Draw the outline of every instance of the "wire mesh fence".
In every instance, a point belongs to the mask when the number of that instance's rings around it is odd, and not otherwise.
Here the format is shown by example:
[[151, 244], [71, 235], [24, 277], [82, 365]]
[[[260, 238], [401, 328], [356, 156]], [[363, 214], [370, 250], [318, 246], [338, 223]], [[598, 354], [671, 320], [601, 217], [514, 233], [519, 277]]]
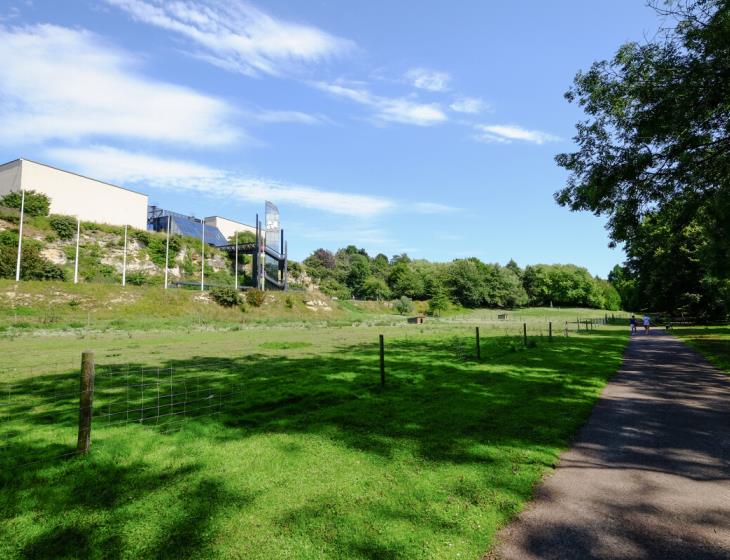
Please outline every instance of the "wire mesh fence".
[[[278, 357], [268, 356], [264, 365], [247, 364], [248, 358], [196, 358], [168, 362], [165, 366], [151, 367], [134, 364], [96, 364], [89, 426], [95, 431], [122, 426], [140, 426], [166, 433], [179, 430], [186, 422], [240, 412], [250, 405], [252, 387], [259, 387], [259, 400], [262, 394], [259, 383], [262, 370], [271, 382], [281, 385], [288, 383], [286, 367], [276, 372], [277, 360], [286, 360], [284, 353]], [[23, 372], [17, 368], [0, 369], [0, 470], [21, 466], [25, 464], [75, 455], [80, 428], [82, 387], [79, 375], [79, 362], [32, 368]], [[499, 321], [482, 325], [482, 336], [474, 327], [455, 322], [440, 325], [434, 330], [418, 327], [406, 331], [386, 330], [386, 347], [389, 368], [393, 358], [405, 353], [422, 354], [442, 361], [461, 362], [495, 358], [502, 353], [533, 347], [540, 338], [550, 340], [572, 336], [579, 330], [585, 333], [605, 322], [605, 318], [576, 318], [576, 321], [539, 322]], [[377, 380], [377, 352], [359, 342], [354, 346], [329, 349], [337, 355], [352, 353], [359, 357], [347, 366], [367, 377], [371, 371], [373, 383]], [[399, 368], [399, 375], [406, 375], [407, 362]], [[492, 341], [480, 347], [479, 338]]]
[[[133, 424], [156, 428], [165, 433], [178, 430], [189, 420], [218, 415], [235, 400], [241, 397], [241, 385], [231, 379], [228, 371], [207, 360], [201, 366], [154, 368], [125, 365], [106, 366], [97, 364], [95, 368], [91, 410], [91, 427], [94, 431], [120, 425]], [[77, 439], [82, 427], [80, 423], [82, 396], [84, 388], [79, 379], [79, 367], [70, 368], [45, 367], [36, 369], [44, 373], [24, 372], [17, 369], [0, 370], [0, 379], [11, 379], [0, 384], [0, 470], [77, 455]]]
[[94, 410], [95, 427], [129, 424], [141, 424], [158, 427], [163, 433], [177, 429], [189, 419], [218, 415], [235, 400], [241, 399], [242, 386], [231, 379], [226, 369], [206, 361], [205, 366], [206, 370], [203, 374], [198, 366], [184, 367], [146, 368], [123, 366], [97, 367]]

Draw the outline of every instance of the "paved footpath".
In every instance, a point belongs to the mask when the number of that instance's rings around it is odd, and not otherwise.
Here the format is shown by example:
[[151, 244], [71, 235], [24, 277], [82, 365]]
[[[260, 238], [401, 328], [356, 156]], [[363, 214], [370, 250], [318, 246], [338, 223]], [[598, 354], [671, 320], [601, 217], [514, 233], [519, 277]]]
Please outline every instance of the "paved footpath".
[[496, 549], [487, 558], [518, 560], [553, 559], [730, 560], [730, 376], [717, 370], [676, 338], [655, 330], [650, 335], [635, 335], [627, 350], [621, 369], [605, 389], [590, 418], [570, 450], [564, 453], [554, 474], [537, 487], [535, 500], [515, 521], [498, 534]]

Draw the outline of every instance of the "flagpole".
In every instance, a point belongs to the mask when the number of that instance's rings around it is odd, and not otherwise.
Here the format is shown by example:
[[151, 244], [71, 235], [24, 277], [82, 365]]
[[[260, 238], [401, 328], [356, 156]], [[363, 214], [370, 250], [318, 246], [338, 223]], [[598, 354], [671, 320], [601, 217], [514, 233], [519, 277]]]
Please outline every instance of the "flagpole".
[[74, 284], [78, 283], [79, 256], [80, 231], [80, 219], [77, 215], [77, 225], [76, 248], [75, 258], [74, 279]]
[[234, 276], [235, 280], [234, 281], [235, 289], [238, 290], [238, 233], [236, 230], [235, 235], [235, 271]]
[[126, 275], [127, 253], [127, 241], [128, 227], [129, 226], [125, 225], [124, 232], [124, 244], [123, 261], [122, 284], [123, 287], [126, 286]]
[[201, 292], [204, 291], [204, 271], [205, 249], [205, 222], [203, 221], [201, 222], [202, 226], [201, 247]]
[[167, 227], [166, 250], [165, 272], [164, 279], [164, 289], [168, 289], [168, 280], [169, 258], [170, 229], [171, 222], [170, 220], [170, 216], [168, 213]]
[[24, 216], [24, 208], [25, 190], [21, 189], [21, 205], [20, 214], [19, 233], [18, 246], [16, 266], [16, 282], [20, 281], [20, 270], [21, 264], [22, 244], [23, 226]]

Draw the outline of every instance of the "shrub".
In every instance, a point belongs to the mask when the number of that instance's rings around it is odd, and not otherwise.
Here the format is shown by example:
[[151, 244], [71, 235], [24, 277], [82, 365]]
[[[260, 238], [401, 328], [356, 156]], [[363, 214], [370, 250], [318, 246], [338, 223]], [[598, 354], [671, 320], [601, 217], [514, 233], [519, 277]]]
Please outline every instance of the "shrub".
[[213, 300], [220, 305], [226, 307], [233, 307], [241, 304], [241, 300], [240, 296], [236, 288], [226, 287], [218, 287], [211, 290], [210, 294]]
[[294, 302], [293, 298], [289, 295], [287, 295], [285, 299], [285, 305], [288, 309], [292, 309], [294, 306]]
[[50, 226], [59, 238], [63, 240], [70, 240], [76, 235], [77, 223], [73, 217], [61, 215], [51, 215], [49, 218], [49, 222]]
[[246, 302], [250, 305], [254, 307], [260, 307], [264, 302], [265, 297], [265, 293], [258, 289], [254, 288], [247, 291], [246, 294]]
[[399, 314], [403, 315], [409, 313], [413, 311], [414, 307], [412, 300], [406, 296], [401, 296], [401, 298], [396, 301], [394, 307]]
[[[28, 240], [22, 244], [21, 265], [21, 280], [65, 280], [65, 271], [61, 268], [42, 257], [40, 253], [40, 245]], [[7, 235], [0, 235], [0, 278], [7, 278], [11, 279], [15, 277], [17, 252], [17, 232], [1, 232]], [[11, 244], [6, 242], [15, 240], [15, 243]]]
[[[48, 216], [50, 208], [50, 198], [44, 194], [31, 190], [25, 190], [24, 213], [29, 216]], [[0, 205], [11, 208], [20, 209], [22, 201], [22, 193], [19, 191], [13, 191], [0, 198]]]
[[[167, 249], [167, 241], [166, 237], [160, 236], [151, 236], [147, 235], [147, 249], [151, 260], [157, 265], [161, 267], [165, 267], [165, 260]], [[169, 242], [169, 262], [170, 266], [174, 266], [175, 260], [181, 248], [181, 236], [177, 235], [171, 235]]]
[[137, 286], [142, 286], [148, 282], [148, 276], [144, 272], [138, 271], [135, 271], [126, 273], [126, 283]]
[[137, 230], [132, 233], [132, 237], [139, 243], [145, 247], [149, 245], [150, 240], [150, 236], [148, 232], [143, 230]]

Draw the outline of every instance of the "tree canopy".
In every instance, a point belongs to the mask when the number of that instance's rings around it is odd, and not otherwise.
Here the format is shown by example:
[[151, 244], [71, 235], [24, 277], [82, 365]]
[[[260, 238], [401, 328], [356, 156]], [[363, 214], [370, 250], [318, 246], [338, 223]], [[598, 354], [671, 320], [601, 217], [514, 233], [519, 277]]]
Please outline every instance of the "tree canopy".
[[688, 310], [702, 314], [726, 314], [728, 302], [717, 302], [717, 290], [728, 292], [730, 269], [730, 0], [689, 0], [653, 6], [673, 24], [644, 44], [628, 43], [620, 47], [612, 60], [595, 62], [588, 71], [579, 72], [565, 98], [583, 108], [587, 118], [577, 124], [577, 152], [556, 155], [556, 162], [570, 172], [567, 185], [555, 194], [557, 202], [574, 210], [585, 210], [607, 217], [612, 244], [624, 243], [628, 257], [622, 286], [631, 291], [635, 306], [670, 311]]
[[[309, 275], [317, 281], [321, 290], [331, 296], [377, 300], [394, 299], [398, 301], [429, 301], [428, 312], [437, 316], [454, 304], [469, 307], [513, 308], [528, 305], [543, 305], [582, 306], [619, 310], [621, 303], [618, 293], [608, 281], [592, 277], [586, 269], [571, 265], [539, 265], [523, 270], [512, 260], [505, 266], [481, 262], [478, 258], [457, 259], [449, 263], [439, 263], [412, 259], [406, 254], [395, 255], [389, 260], [383, 253], [371, 258], [365, 250], [349, 246], [334, 252], [319, 248], [302, 262]], [[544, 280], [540, 285], [538, 278]]]

